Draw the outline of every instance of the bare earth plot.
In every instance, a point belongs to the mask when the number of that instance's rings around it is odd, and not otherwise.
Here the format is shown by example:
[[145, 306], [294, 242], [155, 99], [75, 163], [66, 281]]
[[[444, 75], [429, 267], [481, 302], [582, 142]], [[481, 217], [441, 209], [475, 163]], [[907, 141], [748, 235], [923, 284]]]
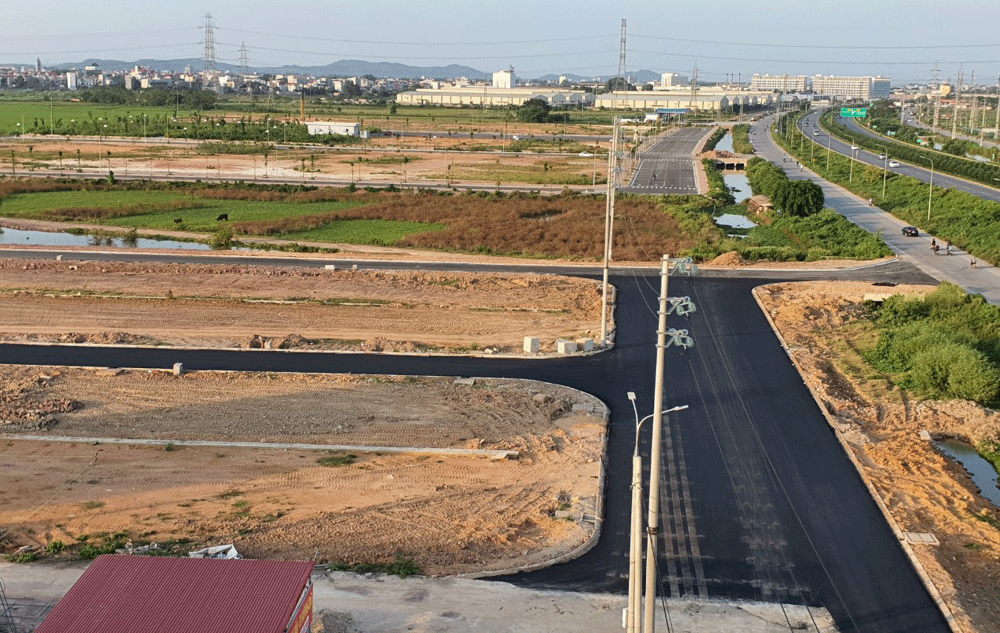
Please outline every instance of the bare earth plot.
[[[13, 432], [0, 446], [0, 467], [5, 474], [0, 496], [0, 522], [8, 545], [75, 543], [80, 536], [125, 531], [138, 542], [190, 538], [197, 544], [235, 543], [246, 556], [356, 563], [391, 560], [397, 553], [411, 559], [430, 574], [456, 574], [536, 564], [580, 547], [593, 533], [605, 427], [604, 406], [592, 397], [566, 388], [525, 381], [480, 380], [474, 385], [455, 384], [452, 379], [391, 379], [341, 376], [204, 373], [174, 376], [164, 372], [134, 371], [105, 376], [91, 370], [3, 367], [4, 431]], [[316, 460], [335, 453], [294, 449], [124, 445], [84, 441], [69, 443], [18, 439], [18, 432], [87, 438], [151, 438], [411, 447], [426, 450], [403, 454], [353, 452], [354, 462], [326, 467]], [[434, 453], [425, 447], [515, 450], [518, 460]], [[573, 412], [573, 405], [582, 405], [596, 412]]]
[[489, 348], [495, 352], [520, 352], [524, 335], [540, 336], [543, 351], [553, 351], [556, 338], [593, 337], [600, 323], [600, 285], [590, 280], [553, 276], [455, 273], [362, 271], [246, 266], [20, 260], [0, 260], [0, 319], [2, 340], [125, 343], [218, 347], [272, 347], [385, 351], [461, 351]]

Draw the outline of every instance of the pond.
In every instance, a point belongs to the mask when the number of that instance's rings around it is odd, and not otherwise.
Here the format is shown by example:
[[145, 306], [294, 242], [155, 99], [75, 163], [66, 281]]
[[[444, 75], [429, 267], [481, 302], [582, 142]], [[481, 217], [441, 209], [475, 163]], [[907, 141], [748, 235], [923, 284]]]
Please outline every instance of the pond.
[[724, 174], [723, 178], [726, 186], [730, 188], [737, 204], [751, 197], [752, 193], [746, 175], [740, 174]]
[[1000, 488], [998, 488], [998, 473], [991, 463], [984, 458], [971, 446], [967, 443], [955, 440], [943, 440], [934, 442], [935, 446], [943, 453], [963, 466], [971, 476], [974, 484], [980, 489], [981, 494], [995, 506], [1000, 508]]
[[717, 144], [715, 149], [732, 153], [735, 153], [733, 146], [733, 141], [731, 133], [727, 133], [726, 135], [721, 138]]
[[730, 214], [723, 214], [715, 218], [715, 223], [720, 226], [724, 226], [729, 228], [748, 229], [755, 227], [756, 224], [744, 216], [736, 214]]
[[210, 245], [194, 242], [185, 242], [173, 240], [160, 240], [145, 238], [131, 240], [121, 237], [101, 237], [83, 234], [79, 235], [62, 232], [52, 232], [3, 228], [0, 234], [0, 244], [59, 246], [104, 246], [128, 248], [184, 249], [195, 250], [211, 250]]

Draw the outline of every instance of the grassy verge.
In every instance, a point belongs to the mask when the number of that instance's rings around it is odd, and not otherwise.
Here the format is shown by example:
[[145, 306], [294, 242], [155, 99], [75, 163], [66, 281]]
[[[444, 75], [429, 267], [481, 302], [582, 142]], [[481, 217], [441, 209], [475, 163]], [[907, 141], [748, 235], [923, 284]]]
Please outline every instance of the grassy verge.
[[[865, 164], [827, 150], [799, 132], [792, 118], [780, 128], [783, 133], [774, 135], [775, 141], [784, 149], [825, 178], [864, 198], [871, 198], [877, 202], [878, 206], [904, 221], [918, 227], [942, 240], [947, 240], [977, 257], [997, 265], [1000, 261], [1000, 203], [986, 200], [958, 190], [936, 187], [931, 191], [927, 183], [891, 171]], [[928, 220], [928, 197], [931, 201], [931, 212]]]

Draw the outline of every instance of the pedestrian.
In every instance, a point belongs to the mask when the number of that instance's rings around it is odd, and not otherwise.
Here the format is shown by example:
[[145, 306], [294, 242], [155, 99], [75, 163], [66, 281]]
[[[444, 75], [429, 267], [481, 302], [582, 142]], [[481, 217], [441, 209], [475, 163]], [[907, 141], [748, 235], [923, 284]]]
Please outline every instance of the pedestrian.
[[970, 267], [973, 269], [977, 268], [976, 267], [976, 260], [973, 256], [970, 261]]
[[873, 203], [873, 199], [871, 197], [868, 199], [868, 203], [870, 207], [871, 207]]
[[952, 253], [952, 247], [950, 243], [949, 243], [946, 248], [946, 253], [949, 257]]
[[935, 244], [932, 247], [932, 249], [935, 254], [935, 255], [939, 255], [939, 245]]

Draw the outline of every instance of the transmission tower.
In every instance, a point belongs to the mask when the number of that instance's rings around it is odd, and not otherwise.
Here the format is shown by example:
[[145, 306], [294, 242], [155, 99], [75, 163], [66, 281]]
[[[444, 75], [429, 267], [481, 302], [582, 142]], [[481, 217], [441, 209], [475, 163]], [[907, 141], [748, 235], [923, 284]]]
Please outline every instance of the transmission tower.
[[620, 52], [618, 69], [616, 77], [613, 81], [612, 90], [612, 110], [616, 110], [617, 100], [617, 93], [620, 86], [620, 82], [626, 82], [625, 88], [626, 92], [628, 88], [626, 76], [626, 43], [627, 23], [626, 19], [622, 19], [621, 24]]
[[939, 84], [940, 82], [940, 72], [937, 60], [935, 61], [934, 66], [932, 70], [932, 78], [934, 83]]
[[249, 73], [248, 62], [247, 49], [244, 41], [243, 43], [242, 41], [240, 51], [240, 72], [245, 75]]
[[695, 63], [690, 84], [691, 86], [691, 94], [689, 106], [692, 109], [696, 107], [698, 90], [698, 73], [697, 60]]
[[215, 45], [214, 36], [214, 28], [210, 13], [206, 13], [205, 20], [205, 43], [204, 56], [205, 72], [213, 71], [217, 70], [216, 65]]

